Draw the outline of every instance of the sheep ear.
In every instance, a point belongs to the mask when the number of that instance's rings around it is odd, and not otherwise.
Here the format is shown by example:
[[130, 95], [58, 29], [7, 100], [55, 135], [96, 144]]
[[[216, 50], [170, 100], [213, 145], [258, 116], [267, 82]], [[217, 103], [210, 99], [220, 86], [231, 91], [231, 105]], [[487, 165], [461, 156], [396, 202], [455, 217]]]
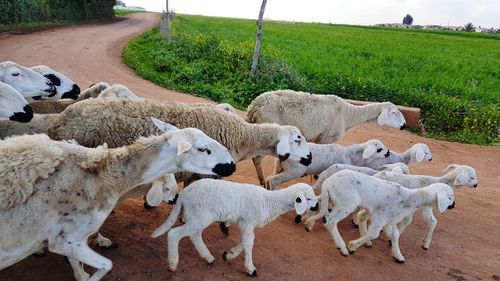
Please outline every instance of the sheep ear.
[[170, 124], [164, 122], [156, 118], [152, 117], [150, 117], [153, 122], [156, 126], [157, 128], [163, 132], [169, 132], [179, 130], [178, 128]]
[[377, 122], [378, 120], [378, 125], [385, 125], [387, 123], [388, 119], [388, 108], [383, 108], [381, 112], [378, 117]]
[[279, 138], [278, 143], [276, 148], [278, 156], [281, 161], [285, 161], [290, 156], [290, 152], [289, 135], [287, 132], [286, 134], [282, 134]]
[[367, 159], [368, 158], [374, 154], [376, 150], [376, 147], [374, 145], [370, 144], [368, 144], [368, 145], [364, 150], [362, 156], [363, 159]]
[[468, 181], [468, 177], [469, 179], [467, 172], [463, 171], [464, 172], [460, 172], [455, 178], [454, 183], [455, 186], [460, 186], [466, 184]]
[[161, 202], [163, 197], [162, 182], [159, 180], [155, 180], [153, 183], [146, 196], [146, 202], [151, 206], [158, 206]]
[[416, 160], [417, 162], [421, 162], [423, 161], [425, 156], [425, 151], [424, 153], [423, 149], [419, 149], [421, 148], [417, 149], [416, 154]]
[[107, 89], [107, 86], [102, 84], [100, 84], [99, 87], [98, 92], [100, 93], [106, 89]]
[[445, 173], [447, 173], [455, 169], [456, 167], [457, 169], [457, 165], [455, 164], [450, 164], [450, 165], [442, 171]]
[[443, 192], [438, 192], [437, 194], [438, 206], [440, 213], [442, 213], [448, 208], [449, 202], [448, 196]]
[[303, 214], [306, 211], [307, 207], [307, 202], [305, 196], [301, 194], [296, 199], [294, 204], [296, 212], [299, 215]]

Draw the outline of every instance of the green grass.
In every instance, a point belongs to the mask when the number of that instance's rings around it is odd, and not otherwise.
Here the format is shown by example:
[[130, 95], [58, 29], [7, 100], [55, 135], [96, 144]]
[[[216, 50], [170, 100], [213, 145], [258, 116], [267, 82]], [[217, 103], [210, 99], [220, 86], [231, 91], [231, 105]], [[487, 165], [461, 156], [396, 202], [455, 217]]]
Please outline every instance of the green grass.
[[253, 20], [178, 15], [173, 22], [174, 41], [169, 45], [161, 39], [157, 28], [128, 43], [123, 55], [124, 61], [140, 75], [165, 87], [181, 90], [210, 98], [217, 101], [225, 101], [242, 108], [260, 93], [279, 88], [287, 88], [325, 94], [336, 94], [346, 98], [376, 101], [388, 100], [401, 105], [421, 107], [423, 114], [423, 133], [430, 136], [464, 142], [487, 144], [499, 143], [500, 103], [500, 36], [462, 32], [391, 29], [355, 26], [275, 22], [265, 22], [262, 45], [262, 57], [258, 75], [252, 76], [248, 73], [254, 45], [256, 25]]
[[116, 16], [123, 16], [134, 13], [145, 12], [145, 11], [129, 10], [119, 9], [115, 9], [114, 12]]

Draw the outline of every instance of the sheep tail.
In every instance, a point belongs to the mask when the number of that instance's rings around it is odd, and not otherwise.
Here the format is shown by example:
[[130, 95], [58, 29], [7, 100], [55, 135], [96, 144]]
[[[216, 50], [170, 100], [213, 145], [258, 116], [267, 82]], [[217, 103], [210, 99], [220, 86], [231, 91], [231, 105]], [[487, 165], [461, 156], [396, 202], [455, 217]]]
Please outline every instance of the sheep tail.
[[177, 220], [181, 211], [182, 207], [182, 203], [178, 201], [175, 205], [166, 221], [152, 233], [151, 238], [156, 238], [160, 236], [169, 231]]

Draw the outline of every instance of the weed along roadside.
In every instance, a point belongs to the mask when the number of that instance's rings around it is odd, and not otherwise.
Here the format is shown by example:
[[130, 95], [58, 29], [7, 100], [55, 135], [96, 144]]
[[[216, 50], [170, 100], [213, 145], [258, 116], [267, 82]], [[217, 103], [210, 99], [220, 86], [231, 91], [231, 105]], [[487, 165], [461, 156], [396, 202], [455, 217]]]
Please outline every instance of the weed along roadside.
[[220, 102], [228, 102], [243, 110], [257, 95], [266, 91], [285, 88], [321, 94], [335, 94], [348, 99], [364, 101], [389, 101], [402, 106], [421, 108], [421, 134], [431, 137], [469, 143], [484, 144], [499, 143], [500, 102], [499, 73], [500, 40], [495, 36], [483, 36], [452, 33], [381, 29], [366, 27], [318, 24], [267, 22], [257, 76], [251, 76], [248, 71], [253, 51], [254, 21], [249, 20], [179, 15], [173, 22], [173, 41], [169, 46], [161, 37], [158, 29], [151, 30], [128, 43], [122, 56], [124, 61], [140, 76], [164, 87], [184, 91]]

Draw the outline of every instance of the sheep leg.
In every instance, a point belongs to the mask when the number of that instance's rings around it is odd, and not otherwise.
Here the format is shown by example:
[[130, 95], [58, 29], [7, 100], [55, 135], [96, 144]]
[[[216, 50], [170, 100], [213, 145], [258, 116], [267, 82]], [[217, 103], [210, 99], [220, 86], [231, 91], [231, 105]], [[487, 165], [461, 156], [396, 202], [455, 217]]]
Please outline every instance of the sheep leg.
[[109, 239], [105, 237], [100, 233], [99, 232], [96, 234], [97, 235], [90, 238], [91, 241], [90, 242], [91, 244], [97, 246], [102, 249], [109, 249], [116, 248], [117, 246], [117, 244], [115, 244]]
[[75, 277], [82, 276], [82, 270], [79, 266], [79, 262], [86, 264], [97, 269], [97, 270], [87, 281], [98, 281], [111, 270], [112, 266], [112, 261], [100, 255], [92, 250], [86, 243], [87, 239], [80, 242], [74, 242], [70, 244], [66, 241], [59, 239], [58, 241], [57, 239], [53, 242], [49, 241], [49, 250], [52, 252], [67, 256], [70, 260], [70, 264], [74, 270], [78, 267], [77, 272], [74, 273]]
[[252, 158], [252, 160], [254, 164], [256, 170], [260, 185], [263, 186], [265, 186], [264, 176], [263, 173], [261, 163], [264, 157], [265, 156], [259, 155], [257, 156]]
[[239, 243], [239, 244], [232, 248], [228, 251], [223, 253], [223, 259], [224, 261], [228, 261], [235, 258], [244, 250], [244, 246], [243, 243]]
[[206, 260], [209, 264], [213, 263], [215, 259], [207, 247], [202, 238], [202, 231], [199, 231], [194, 234], [190, 236], [190, 239], [194, 245], [200, 256]]
[[293, 170], [287, 170], [286, 172], [274, 175], [267, 178], [265, 182], [265, 185], [268, 189], [273, 190], [277, 189], [277, 188], [281, 183], [289, 181], [301, 177], [303, 173], [304, 172], [300, 171], [298, 173]]
[[395, 224], [391, 223], [392, 224], [389, 224], [384, 227], [384, 231], [390, 238], [392, 249], [392, 255], [396, 262], [399, 263], [404, 263], [405, 259], [403, 255], [401, 253], [399, 246], [399, 241], [400, 233], [397, 226]]
[[379, 235], [384, 225], [384, 223], [378, 220], [374, 219], [373, 218], [375, 216], [372, 216], [372, 222], [368, 228], [367, 234], [355, 240], [350, 241], [348, 244], [348, 248], [350, 252], [354, 252], [355, 251], [361, 246], [368, 242], [368, 241], [376, 239]]
[[340, 248], [342, 255], [347, 256], [349, 255], [349, 252], [344, 241], [339, 233], [337, 225], [339, 221], [340, 221], [349, 215], [349, 213], [353, 211], [357, 206], [341, 206], [337, 205], [328, 215], [327, 224], [326, 222], [325, 226], [329, 231], [337, 247]]
[[188, 236], [192, 236], [194, 234], [199, 231], [201, 232], [205, 227], [200, 226], [200, 227], [195, 226], [188, 223], [172, 229], [168, 232], [167, 239], [168, 249], [168, 253], [169, 271], [176, 271], [179, 260], [179, 255], [178, 246], [181, 239]]
[[432, 209], [433, 208], [423, 208], [421, 211], [422, 214], [424, 219], [426, 220], [428, 225], [428, 229], [423, 240], [422, 247], [424, 250], [428, 250], [430, 247], [434, 230], [437, 224], [437, 220], [433, 214]]
[[84, 265], [77, 260], [78, 259], [68, 257], [68, 261], [69, 261], [74, 273], [74, 276], [77, 281], [86, 281], [89, 279], [90, 275], [84, 271], [83, 266]]
[[400, 222], [399, 222], [397, 226], [400, 234], [404, 232], [404, 231], [412, 221], [413, 217], [413, 214], [410, 215], [406, 217]]
[[281, 172], [282, 171], [284, 170], [282, 170], [281, 161], [277, 158], [276, 157], [274, 164], [274, 168], [273, 175], [275, 175]]
[[245, 253], [245, 267], [249, 276], [251, 277], [255, 277], [257, 276], [257, 272], [255, 267], [253, 264], [252, 252], [253, 248], [255, 235], [254, 232], [254, 228], [249, 226], [243, 226], [242, 229], [242, 242]]
[[[367, 222], [369, 218], [368, 211], [367, 213], [366, 209], [362, 209], [357, 213], [355, 217], [356, 217], [357, 224], [359, 228], [360, 236], [361, 237], [365, 236], [368, 232], [367, 227]], [[365, 243], [366, 248], [367, 247], [371, 247], [373, 244], [371, 240]]]

